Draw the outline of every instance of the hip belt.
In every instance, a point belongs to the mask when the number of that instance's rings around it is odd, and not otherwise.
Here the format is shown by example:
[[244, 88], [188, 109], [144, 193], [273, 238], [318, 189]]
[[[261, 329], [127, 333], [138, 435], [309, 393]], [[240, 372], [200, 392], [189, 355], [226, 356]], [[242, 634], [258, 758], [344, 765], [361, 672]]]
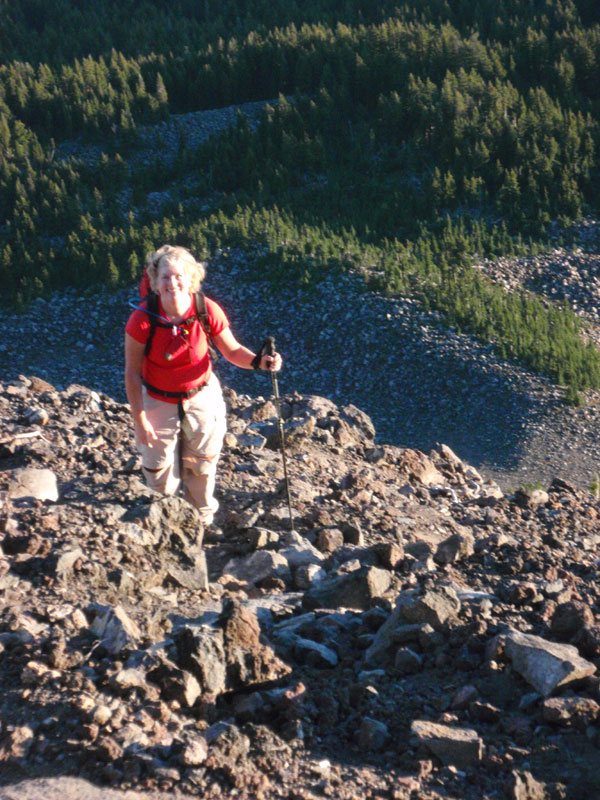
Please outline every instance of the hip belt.
[[163, 397], [178, 399], [188, 399], [194, 396], [207, 386], [207, 382], [201, 384], [187, 391], [173, 392], [159, 389], [151, 385], [142, 377], [142, 383], [147, 390]]

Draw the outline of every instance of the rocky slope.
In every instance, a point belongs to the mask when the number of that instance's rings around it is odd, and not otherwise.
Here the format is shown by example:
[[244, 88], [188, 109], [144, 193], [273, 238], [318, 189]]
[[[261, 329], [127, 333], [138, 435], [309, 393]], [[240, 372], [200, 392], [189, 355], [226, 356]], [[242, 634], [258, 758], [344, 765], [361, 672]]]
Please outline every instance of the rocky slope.
[[[558, 474], [581, 488], [588, 488], [600, 466], [600, 406], [597, 395], [589, 394], [582, 410], [564, 406], [562, 390], [510, 363], [499, 361], [488, 346], [443, 327], [435, 314], [426, 314], [409, 298], [392, 298], [366, 291], [361, 277], [355, 274], [324, 280], [309, 291], [290, 285], [273, 287], [252, 270], [252, 254], [230, 250], [216, 254], [210, 265], [204, 291], [224, 305], [238, 339], [256, 349], [267, 334], [274, 334], [286, 364], [280, 380], [284, 390], [327, 396], [340, 404], [353, 403], [372, 416], [380, 442], [428, 450], [443, 441], [509, 492], [523, 484], [548, 483]], [[137, 290], [133, 287], [113, 294], [101, 289], [82, 294], [69, 291], [33, 303], [23, 315], [8, 311], [0, 316], [0, 379], [7, 380], [32, 372], [63, 388], [76, 381], [123, 401], [123, 328], [130, 310], [126, 302]], [[221, 362], [218, 367], [227, 384], [237, 391], [255, 394], [269, 390], [269, 382]]]
[[71, 777], [110, 787], [115, 797], [193, 796], [307, 800], [318, 797], [468, 800], [590, 798], [600, 795], [597, 768], [600, 745], [600, 596], [596, 579], [600, 555], [597, 499], [557, 478], [544, 490], [522, 490], [508, 496], [443, 445], [429, 454], [377, 442], [371, 419], [354, 405], [339, 405], [316, 395], [289, 394], [284, 401], [295, 528], [290, 529], [272, 402], [227, 390], [231, 424], [219, 472], [217, 527], [202, 531], [193, 509], [178, 498], [160, 498], [142, 485], [125, 405], [76, 383], [59, 391], [38, 377], [0, 383], [0, 590], [3, 604], [0, 620], [0, 798], [103, 797]]
[[[352, 403], [370, 413], [382, 442], [428, 450], [439, 442], [445, 442], [508, 491], [524, 484], [549, 483], [556, 474], [583, 488], [588, 488], [600, 468], [600, 394], [589, 393], [584, 410], [564, 407], [562, 390], [514, 365], [496, 360], [490, 348], [445, 328], [435, 314], [426, 314], [408, 298], [389, 298], [365, 290], [361, 275], [326, 280], [305, 293], [291, 286], [269, 286], [252, 267], [253, 253], [230, 251], [216, 253], [210, 265], [205, 291], [223, 303], [241, 340], [256, 348], [268, 332], [276, 336], [286, 361], [283, 383], [289, 390], [324, 395], [341, 404]], [[92, 288], [83, 296], [68, 292], [37, 302], [21, 316], [5, 309], [0, 318], [0, 381], [33, 371], [61, 388], [77, 381], [122, 401], [122, 329], [128, 313], [127, 300], [136, 290], [111, 294]], [[529, 257], [483, 261], [476, 266], [510, 291], [523, 286], [552, 302], [567, 299], [586, 323], [589, 337], [600, 342], [598, 311], [600, 296], [599, 222], [589, 219], [577, 229], [578, 248]], [[126, 157], [131, 164], [171, 160], [183, 144], [190, 149], [235, 123], [238, 112], [246, 116], [251, 127], [257, 126], [264, 101], [173, 116], [158, 125], [140, 128], [137, 147]], [[165, 202], [176, 199], [186, 203], [184, 186], [172, 185], [167, 189], [150, 193], [138, 209], [131, 206], [131, 191], [124, 192], [121, 201], [124, 215], [141, 212], [159, 215]], [[72, 142], [59, 145], [57, 158], [74, 155], [91, 164], [99, 161], [101, 147]], [[256, 392], [256, 380], [225, 365], [222, 372], [228, 384], [240, 392]]]

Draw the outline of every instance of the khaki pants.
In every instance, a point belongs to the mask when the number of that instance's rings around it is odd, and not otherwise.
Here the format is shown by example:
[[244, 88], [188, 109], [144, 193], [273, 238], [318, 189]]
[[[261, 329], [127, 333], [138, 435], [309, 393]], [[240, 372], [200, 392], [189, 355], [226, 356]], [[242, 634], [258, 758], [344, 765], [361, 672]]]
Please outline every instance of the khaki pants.
[[191, 398], [183, 400], [184, 419], [180, 423], [178, 405], [150, 397], [144, 388], [143, 400], [145, 412], [155, 431], [157, 438], [149, 445], [136, 444], [141, 455], [143, 472], [150, 487], [167, 495], [174, 495], [182, 483], [185, 498], [197, 508], [205, 524], [210, 524], [219, 502], [213, 497], [217, 465], [226, 428], [225, 406], [218, 378], [212, 374], [206, 387]]

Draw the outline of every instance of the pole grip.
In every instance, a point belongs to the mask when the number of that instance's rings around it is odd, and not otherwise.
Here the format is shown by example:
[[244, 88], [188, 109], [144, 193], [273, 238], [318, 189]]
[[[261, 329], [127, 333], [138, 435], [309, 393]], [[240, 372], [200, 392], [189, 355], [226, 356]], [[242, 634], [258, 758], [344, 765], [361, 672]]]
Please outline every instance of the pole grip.
[[265, 340], [264, 346], [265, 350], [264, 349], [265, 355], [273, 356], [275, 352], [275, 340], [273, 336], [268, 336]]

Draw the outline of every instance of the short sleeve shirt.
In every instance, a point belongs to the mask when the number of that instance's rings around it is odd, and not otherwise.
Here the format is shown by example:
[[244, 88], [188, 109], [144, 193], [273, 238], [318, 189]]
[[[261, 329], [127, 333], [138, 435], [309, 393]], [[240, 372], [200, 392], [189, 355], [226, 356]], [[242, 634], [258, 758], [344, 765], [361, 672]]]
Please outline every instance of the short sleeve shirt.
[[[199, 320], [173, 328], [156, 326], [149, 354], [144, 357], [142, 373], [149, 394], [163, 400], [177, 402], [177, 398], [168, 398], [152, 392], [150, 387], [169, 392], [185, 392], [208, 381], [212, 370], [207, 336]], [[131, 315], [126, 326], [126, 333], [139, 343], [145, 344], [151, 331], [150, 319], [145, 310], [136, 309]], [[206, 303], [211, 335], [216, 336], [230, 325], [225, 313], [217, 303], [206, 297]], [[192, 297], [186, 319], [195, 315], [195, 303]], [[166, 317], [163, 307], [159, 300], [159, 315]]]

